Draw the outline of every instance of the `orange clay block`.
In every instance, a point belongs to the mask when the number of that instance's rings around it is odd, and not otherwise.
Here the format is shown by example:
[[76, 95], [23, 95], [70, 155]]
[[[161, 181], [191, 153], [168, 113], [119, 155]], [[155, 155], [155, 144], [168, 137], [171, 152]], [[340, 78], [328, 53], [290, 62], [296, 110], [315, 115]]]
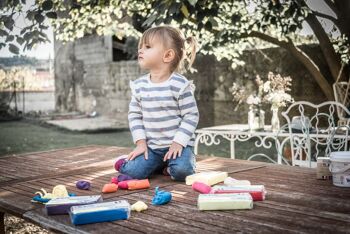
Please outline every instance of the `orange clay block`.
[[129, 190], [133, 190], [149, 188], [150, 186], [149, 180], [147, 179], [143, 179], [145, 180], [138, 180], [128, 181], [128, 188]]
[[111, 184], [106, 184], [103, 186], [102, 193], [109, 193], [116, 192], [118, 188], [118, 185], [117, 185], [113, 183], [109, 183]]

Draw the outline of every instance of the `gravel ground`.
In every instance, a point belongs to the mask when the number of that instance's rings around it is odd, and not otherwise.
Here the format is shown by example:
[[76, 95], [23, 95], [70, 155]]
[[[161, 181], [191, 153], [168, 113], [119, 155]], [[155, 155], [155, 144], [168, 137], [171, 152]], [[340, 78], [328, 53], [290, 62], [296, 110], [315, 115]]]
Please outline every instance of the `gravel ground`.
[[24, 220], [11, 215], [5, 214], [5, 233], [8, 234], [30, 234], [34, 233], [39, 234], [52, 234], [53, 232], [48, 231], [38, 226], [28, 222]]

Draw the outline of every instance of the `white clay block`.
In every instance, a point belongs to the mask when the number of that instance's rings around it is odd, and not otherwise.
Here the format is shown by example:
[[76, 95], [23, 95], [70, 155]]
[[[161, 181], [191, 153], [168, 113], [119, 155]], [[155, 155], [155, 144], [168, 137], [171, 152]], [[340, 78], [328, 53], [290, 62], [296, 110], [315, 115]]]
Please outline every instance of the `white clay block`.
[[261, 201], [265, 200], [266, 192], [264, 185], [256, 185], [236, 186], [231, 186], [225, 185], [223, 186], [217, 185], [212, 187], [212, 193], [217, 194], [237, 193], [249, 193], [252, 197], [254, 201]]
[[224, 184], [227, 185], [234, 186], [247, 185], [251, 185], [250, 181], [246, 180], [237, 180], [231, 177], [227, 177], [224, 181]]
[[250, 194], [248, 193], [238, 193], [234, 194], [199, 194], [198, 199], [198, 203], [197, 203], [199, 211], [200, 210], [226, 210], [247, 209], [252, 209], [253, 207], [253, 200]]
[[228, 176], [228, 173], [226, 172], [215, 171], [212, 171], [208, 172], [202, 172], [191, 175], [186, 177], [186, 183], [187, 185], [191, 185], [195, 182], [199, 182], [204, 183], [210, 186], [224, 181]]
[[248, 185], [242, 186], [244, 185], [238, 186], [234, 186], [220, 185], [216, 185], [212, 187], [213, 193], [217, 192], [218, 191], [228, 191], [232, 190], [237, 191], [241, 193], [257, 192], [261, 192], [265, 194], [267, 193], [264, 185]]

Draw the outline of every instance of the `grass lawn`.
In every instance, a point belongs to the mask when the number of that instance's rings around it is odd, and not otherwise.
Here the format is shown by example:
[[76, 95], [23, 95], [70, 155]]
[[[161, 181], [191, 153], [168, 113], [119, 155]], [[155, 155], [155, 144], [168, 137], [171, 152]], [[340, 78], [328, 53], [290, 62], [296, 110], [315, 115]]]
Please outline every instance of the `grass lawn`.
[[94, 134], [86, 133], [72, 132], [55, 128], [53, 127], [42, 126], [38, 124], [30, 123], [23, 121], [14, 121], [10, 122], [0, 122], [0, 155], [11, 154], [17, 154], [27, 152], [31, 152], [40, 151], [63, 148], [78, 146], [95, 144], [102, 145], [107, 145], [127, 147], [132, 147], [132, 142], [130, 133], [126, 131], [122, 132], [115, 132], [93, 133]]
[[[0, 156], [12, 154], [16, 154], [41, 151], [78, 146], [89, 145], [93, 144], [98, 145], [105, 145], [127, 147], [133, 147], [131, 135], [129, 131], [121, 131], [94, 133], [88, 133], [72, 132], [25, 121], [13, 121], [9, 122], [0, 122]], [[255, 140], [250, 140], [246, 142], [236, 142], [236, 158], [241, 159], [247, 159], [251, 154], [262, 153], [269, 155], [274, 154], [275, 150], [274, 145], [270, 151], [262, 148], [257, 148], [254, 146]], [[209, 146], [199, 145], [199, 154], [213, 155], [223, 157], [230, 157], [229, 141], [221, 138], [221, 144], [217, 146]]]

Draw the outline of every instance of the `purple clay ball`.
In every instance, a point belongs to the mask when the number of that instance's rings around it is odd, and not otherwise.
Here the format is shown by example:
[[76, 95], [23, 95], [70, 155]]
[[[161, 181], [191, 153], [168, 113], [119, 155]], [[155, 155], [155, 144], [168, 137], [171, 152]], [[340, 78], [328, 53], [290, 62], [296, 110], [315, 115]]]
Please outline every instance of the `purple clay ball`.
[[89, 190], [91, 186], [90, 182], [82, 180], [81, 180], [77, 182], [76, 185], [77, 188], [83, 190]]

